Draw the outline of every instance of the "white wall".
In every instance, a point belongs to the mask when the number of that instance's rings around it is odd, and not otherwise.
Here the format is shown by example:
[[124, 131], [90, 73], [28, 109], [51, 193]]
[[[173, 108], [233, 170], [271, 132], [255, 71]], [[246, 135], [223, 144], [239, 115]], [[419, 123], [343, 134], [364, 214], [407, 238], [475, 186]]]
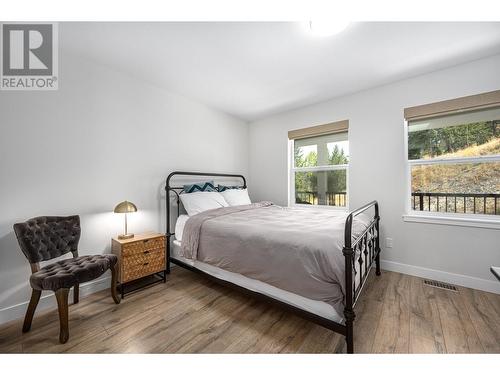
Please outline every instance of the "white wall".
[[394, 238], [394, 248], [383, 249], [382, 257], [385, 268], [443, 280], [500, 293], [500, 285], [489, 272], [490, 265], [500, 265], [500, 230], [485, 229], [403, 222], [402, 217], [405, 211], [406, 189], [403, 123], [403, 108], [468, 95], [500, 89], [500, 55], [489, 58], [481, 60], [325, 102], [270, 117], [250, 124], [250, 190], [254, 200], [270, 200], [283, 205], [287, 205], [287, 134], [288, 130], [348, 119], [350, 123], [349, 139], [351, 156], [349, 186], [351, 209], [374, 199], [380, 201], [383, 237]]
[[[148, 230], [164, 231], [164, 178], [174, 169], [248, 173], [248, 128], [245, 123], [201, 104], [144, 83], [125, 75], [70, 55], [62, 53], [60, 57], [60, 75], [59, 90], [52, 92], [0, 92], [0, 323], [24, 314], [30, 291], [28, 281], [30, 273], [29, 265], [19, 249], [12, 227], [13, 223], [40, 215], [59, 215], [80, 214], [82, 221], [81, 255], [110, 252], [110, 238], [123, 230], [123, 216], [111, 213], [115, 204], [127, 198], [138, 206], [139, 212], [130, 217], [129, 228], [136, 232]], [[55, 298], [43, 299], [41, 308], [49, 306]], [[110, 286], [108, 282], [101, 282], [98, 288]]]

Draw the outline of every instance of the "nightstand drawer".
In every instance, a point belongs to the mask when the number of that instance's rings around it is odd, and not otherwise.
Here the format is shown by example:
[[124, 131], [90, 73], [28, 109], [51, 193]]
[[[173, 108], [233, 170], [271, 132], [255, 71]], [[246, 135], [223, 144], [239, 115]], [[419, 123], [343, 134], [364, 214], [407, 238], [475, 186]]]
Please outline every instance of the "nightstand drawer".
[[144, 250], [143, 252], [130, 254], [122, 258], [122, 268], [126, 268], [145, 263], [155, 261], [160, 258], [165, 258], [165, 248], [158, 248], [151, 250]]
[[163, 271], [165, 268], [165, 257], [163, 256], [161, 257], [155, 257], [141, 263], [131, 265], [126, 267], [122, 267], [122, 281], [123, 283], [144, 277], [157, 272]]
[[165, 241], [164, 237], [159, 237], [157, 238], [148, 239], [127, 243], [122, 245], [122, 256], [124, 257], [133, 256], [157, 249], [165, 249]]
[[[125, 284], [130, 283], [129, 287], [133, 286], [133, 281], [139, 279], [150, 276], [151, 281], [155, 282], [160, 281], [166, 282], [166, 248], [165, 235], [153, 232], [147, 233], [134, 235], [134, 237], [125, 239], [115, 238], [112, 239], [112, 253], [117, 255], [119, 264], [119, 278], [120, 290], [123, 298], [125, 292]], [[146, 284], [140, 283], [139, 287], [134, 289], [134, 291], [152, 283], [151, 282]]]

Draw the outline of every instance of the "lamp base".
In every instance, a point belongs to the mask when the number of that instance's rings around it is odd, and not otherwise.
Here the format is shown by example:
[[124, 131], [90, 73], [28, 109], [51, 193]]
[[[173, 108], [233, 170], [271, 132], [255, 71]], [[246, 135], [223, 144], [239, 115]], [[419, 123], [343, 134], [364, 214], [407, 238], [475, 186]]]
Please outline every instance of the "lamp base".
[[134, 237], [134, 234], [130, 233], [131, 234], [122, 234], [118, 236], [118, 239], [130, 239]]

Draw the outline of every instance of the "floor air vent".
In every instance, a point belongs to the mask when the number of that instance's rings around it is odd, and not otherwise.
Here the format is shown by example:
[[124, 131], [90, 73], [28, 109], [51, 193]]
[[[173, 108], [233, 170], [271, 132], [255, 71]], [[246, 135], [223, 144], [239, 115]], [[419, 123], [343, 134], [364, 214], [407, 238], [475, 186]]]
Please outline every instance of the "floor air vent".
[[424, 280], [424, 283], [425, 285], [437, 288], [446, 289], [444, 290], [458, 291], [457, 287], [453, 285], [437, 281], [431, 280]]

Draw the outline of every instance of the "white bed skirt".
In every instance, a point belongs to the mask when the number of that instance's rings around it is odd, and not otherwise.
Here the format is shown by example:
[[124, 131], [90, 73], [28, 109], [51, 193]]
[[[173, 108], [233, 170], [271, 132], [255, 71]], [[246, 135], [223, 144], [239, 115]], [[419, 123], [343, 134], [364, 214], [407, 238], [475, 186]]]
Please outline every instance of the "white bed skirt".
[[237, 273], [230, 272], [203, 262], [198, 261], [185, 258], [179, 255], [181, 244], [178, 240], [174, 240], [171, 253], [171, 257], [198, 269], [219, 279], [227, 281], [240, 286], [246, 289], [257, 292], [272, 298], [296, 307], [322, 317], [339, 323], [343, 323], [343, 318], [335, 310], [332, 306], [324, 302], [310, 299], [275, 287], [269, 284], [253, 279], [247, 277]]

